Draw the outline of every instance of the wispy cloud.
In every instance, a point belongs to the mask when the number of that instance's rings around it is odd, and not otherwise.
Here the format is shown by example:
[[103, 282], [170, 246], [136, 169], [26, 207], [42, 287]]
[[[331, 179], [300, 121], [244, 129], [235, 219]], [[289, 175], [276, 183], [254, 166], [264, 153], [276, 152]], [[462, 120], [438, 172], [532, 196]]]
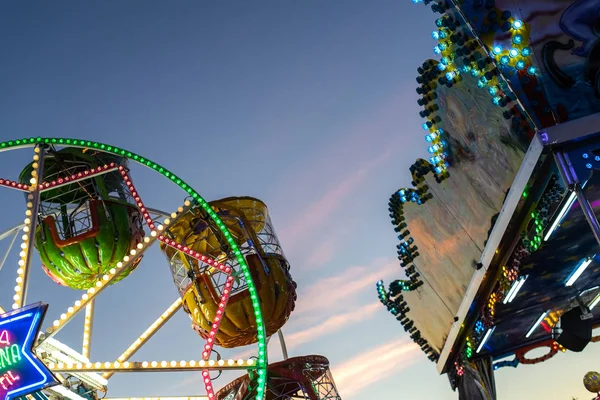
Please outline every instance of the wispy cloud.
[[329, 309], [336, 304], [343, 304], [342, 300], [352, 299], [358, 293], [369, 287], [374, 287], [376, 281], [393, 275], [399, 273], [398, 263], [387, 258], [382, 259], [377, 259], [367, 266], [360, 266], [348, 268], [339, 274], [321, 279], [305, 289], [299, 291], [299, 297], [295, 314], [308, 314], [321, 309], [326, 305]]
[[326, 192], [315, 202], [310, 205], [303, 211], [286, 227], [280, 232], [280, 236], [284, 239], [286, 243], [294, 243], [310, 232], [320, 228], [348, 197], [371, 175], [373, 171], [389, 159], [393, 152], [388, 149], [377, 157], [370, 159], [359, 166], [356, 170]]
[[377, 302], [358, 308], [352, 307], [352, 311], [334, 315], [315, 325], [305, 329], [287, 335], [286, 340], [286, 344], [291, 348], [295, 347], [314, 340], [319, 337], [339, 331], [351, 324], [356, 323], [361, 323], [374, 314], [377, 310], [381, 308], [381, 304]]
[[312, 254], [311, 253], [308, 259], [308, 265], [312, 267], [320, 267], [326, 264], [334, 258], [335, 254], [335, 249], [337, 240], [334, 236], [329, 236], [318, 245]]
[[355, 395], [368, 386], [372, 385], [405, 368], [417, 362], [421, 353], [418, 346], [406, 339], [401, 339], [382, 345], [359, 354], [340, 365], [333, 368], [333, 375], [337, 386], [342, 396], [348, 397]]

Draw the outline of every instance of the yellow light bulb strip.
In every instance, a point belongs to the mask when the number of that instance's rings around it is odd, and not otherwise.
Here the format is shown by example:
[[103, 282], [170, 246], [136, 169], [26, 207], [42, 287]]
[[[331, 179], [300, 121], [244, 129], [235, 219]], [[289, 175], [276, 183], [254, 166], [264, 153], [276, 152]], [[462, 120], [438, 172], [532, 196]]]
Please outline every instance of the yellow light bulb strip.
[[[129, 360], [129, 358], [135, 354], [164, 324], [181, 308], [183, 303], [182, 299], [179, 296], [176, 301], [169, 306], [166, 311], [145, 330], [116, 360], [117, 362], [122, 363]], [[114, 373], [104, 373], [103, 377], [108, 380]]]
[[93, 326], [93, 320], [95, 301], [93, 300], [86, 305], [85, 312], [83, 332], [82, 355], [89, 360], [90, 356], [91, 339]]
[[103, 398], [103, 400], [208, 400], [210, 399], [206, 396], [189, 396], [185, 397], [140, 397], [118, 398]]
[[[60, 318], [54, 321], [52, 325], [42, 334], [38, 340], [38, 345], [43, 342], [46, 338], [54, 336], [57, 333], [76, 315], [84, 308], [115, 279], [144, 253], [157, 239], [158, 234], [157, 231], [162, 231], [171, 221], [165, 219], [162, 225], [157, 225], [155, 230], [150, 231], [150, 237], [146, 236], [142, 242], [119, 262], [110, 271], [97, 281], [95, 285], [84, 293], [79, 300], [76, 301], [73, 306], [69, 307], [66, 313], [61, 314]], [[185, 203], [185, 208], [179, 208], [183, 211], [175, 214], [174, 222], [192, 205], [187, 199]]]
[[51, 371], [55, 373], [78, 372], [78, 373], [89, 372], [104, 373], [109, 372], [113, 373], [136, 372], [178, 372], [208, 370], [246, 370], [256, 368], [256, 363], [254, 359], [242, 360], [231, 360], [203, 360], [163, 361], [103, 362], [75, 363], [58, 363], [50, 362], [46, 364]]
[[16, 309], [23, 307], [27, 296], [30, 263], [34, 245], [35, 234], [37, 223], [39, 207], [39, 200], [38, 179], [42, 174], [44, 162], [44, 151], [40, 145], [34, 147], [34, 152], [30, 184], [28, 188], [26, 216], [24, 222], [23, 233], [21, 247], [20, 258], [18, 262], [16, 285], [14, 288], [15, 293], [13, 297], [14, 302], [11, 308]]

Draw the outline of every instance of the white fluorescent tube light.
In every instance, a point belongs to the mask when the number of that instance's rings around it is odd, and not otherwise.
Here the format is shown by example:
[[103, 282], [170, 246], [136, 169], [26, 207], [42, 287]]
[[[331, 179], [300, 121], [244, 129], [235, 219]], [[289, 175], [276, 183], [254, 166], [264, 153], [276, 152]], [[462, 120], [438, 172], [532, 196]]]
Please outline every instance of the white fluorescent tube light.
[[487, 331], [483, 339], [478, 347], [476, 351], [478, 353], [482, 350], [489, 338], [490, 338], [496, 327], [494, 326]]
[[590, 311], [599, 303], [600, 303], [600, 294], [599, 294], [589, 303], [588, 307]]
[[508, 292], [504, 298], [503, 303], [504, 304], [510, 303], [509, 302], [509, 300], [513, 295], [520, 283], [520, 279], [513, 282]]
[[593, 261], [593, 257], [583, 259], [578, 265], [565, 284], [568, 287], [573, 285], [591, 263]]
[[527, 275], [516, 282], [516, 286], [514, 290], [507, 300], [507, 303], [511, 303], [514, 300], [524, 284], [527, 278]]
[[567, 201], [560, 211], [557, 216], [554, 220], [550, 228], [547, 232], [544, 238], [544, 241], [547, 241], [570, 209], [574, 203], [576, 199], [576, 192], [573, 191], [569, 197]]
[[529, 338], [533, 333], [536, 329], [546, 317], [549, 314], [550, 310], [546, 311], [542, 314], [531, 328], [526, 335], [526, 338]]

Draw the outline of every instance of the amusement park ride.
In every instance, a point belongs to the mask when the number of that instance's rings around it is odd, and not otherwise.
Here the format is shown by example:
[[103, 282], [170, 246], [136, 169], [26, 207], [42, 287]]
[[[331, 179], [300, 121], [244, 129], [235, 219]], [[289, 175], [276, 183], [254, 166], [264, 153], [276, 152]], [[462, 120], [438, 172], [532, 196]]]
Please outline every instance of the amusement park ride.
[[[308, 399], [313, 400], [340, 399], [325, 357], [316, 355], [288, 358], [281, 330], [295, 307], [296, 286], [264, 203], [256, 198], [237, 197], [208, 202], [176, 175], [154, 162], [121, 148], [86, 140], [38, 137], [0, 142], [0, 153], [22, 149], [32, 151], [33, 159], [14, 180], [0, 179], [2, 190], [23, 192], [26, 205], [23, 222], [0, 233], [0, 239], [12, 240], [0, 266], [3, 283], [12, 272], [16, 281], [12, 306], [0, 310], [0, 399], [97, 399], [108, 393], [110, 379], [115, 373], [201, 371], [198, 387], [205, 387], [206, 395], [178, 400]], [[144, 268], [144, 252], [157, 243], [168, 262], [179, 297], [115, 360], [91, 360], [90, 353], [96, 299], [102, 294], [110, 294], [109, 287], [128, 277], [137, 268]], [[182, 361], [136, 361], [131, 358], [181, 308], [189, 315], [193, 328], [202, 339], [191, 359]], [[80, 292], [78, 299], [46, 327], [43, 322], [48, 305], [44, 303], [27, 304], [30, 272], [37, 262], [37, 253], [49, 283]], [[154, 209], [134, 184], [130, 172], [129, 162], [137, 163], [180, 188], [181, 205], [173, 214]], [[77, 350], [60, 341], [58, 333], [80, 313], [85, 314], [81, 349]], [[244, 360], [222, 359], [214, 347], [234, 348], [255, 344], [257, 355]], [[279, 334], [284, 360], [268, 364], [267, 343], [273, 334]], [[217, 391], [213, 382], [222, 371], [239, 370], [247, 373]], [[4, 263], [20, 237], [18, 263], [13, 270]]]
[[[412, 0], [429, 6], [438, 15], [433, 32], [435, 59], [427, 60], [418, 69], [418, 104], [422, 106], [423, 130], [431, 159], [418, 159], [410, 169], [413, 187], [398, 189], [389, 201], [390, 216], [399, 238], [398, 257], [408, 279], [393, 282], [387, 290], [382, 281], [376, 284], [380, 300], [410, 334], [441, 373], [446, 373], [461, 399], [495, 399], [494, 369], [540, 363], [564, 351], [582, 352], [589, 343], [600, 341], [593, 330], [600, 325], [600, 185], [600, 98], [600, 1], [590, 0]], [[591, 371], [584, 379], [585, 388], [596, 394], [600, 391], [600, 375]], [[547, 354], [533, 359], [526, 354], [535, 348], [547, 348]]]

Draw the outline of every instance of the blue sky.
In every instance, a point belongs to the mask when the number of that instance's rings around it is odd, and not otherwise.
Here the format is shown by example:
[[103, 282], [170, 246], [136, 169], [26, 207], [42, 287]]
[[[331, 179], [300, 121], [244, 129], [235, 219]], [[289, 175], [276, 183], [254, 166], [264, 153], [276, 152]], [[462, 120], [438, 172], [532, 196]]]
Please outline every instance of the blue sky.
[[[399, 324], [378, 305], [374, 284], [380, 278], [390, 279], [404, 275], [395, 258], [395, 237], [387, 215], [387, 200], [392, 190], [409, 184], [408, 166], [426, 154], [416, 102], [416, 68], [433, 53], [430, 33], [436, 15], [406, 0], [164, 2], [133, 1], [1, 2], [0, 7], [0, 140], [33, 136], [89, 138], [129, 149], [150, 158], [182, 176], [208, 200], [233, 195], [250, 195], [266, 200], [299, 287], [298, 308], [284, 329], [292, 355], [321, 354], [328, 356], [344, 400], [386, 398], [455, 399], [445, 377], [437, 376], [434, 365], [415, 349]], [[109, 290], [99, 299], [92, 358], [103, 361], [116, 358], [177, 296], [165, 259], [154, 248], [132, 276]], [[591, 345], [585, 355], [560, 355], [545, 364], [497, 373], [499, 399], [570, 399], [570, 394], [589, 399], [580, 383], [584, 373], [598, 367], [599, 347]], [[125, 375], [112, 377], [109, 397], [203, 394], [199, 374], [161, 376]], [[135, 358], [179, 360], [200, 349], [202, 342], [190, 329], [187, 317], [181, 312]], [[132, 175], [147, 204], [168, 210], [181, 204], [183, 193], [157, 176], [135, 167]], [[36, 260], [31, 285], [31, 299], [50, 302], [49, 318], [54, 318], [76, 299], [76, 293], [56, 287], [41, 273]], [[22, 211], [22, 196], [3, 192], [4, 228], [18, 222]], [[0, 304], [10, 306], [16, 261], [12, 257], [0, 275]], [[30, 157], [27, 151], [0, 156], [3, 177], [14, 177]], [[80, 331], [66, 329], [58, 338], [75, 347], [80, 344]], [[272, 359], [280, 357], [273, 340]], [[215, 386], [225, 385], [230, 377], [222, 377]], [[246, 348], [223, 354], [240, 355]]]

